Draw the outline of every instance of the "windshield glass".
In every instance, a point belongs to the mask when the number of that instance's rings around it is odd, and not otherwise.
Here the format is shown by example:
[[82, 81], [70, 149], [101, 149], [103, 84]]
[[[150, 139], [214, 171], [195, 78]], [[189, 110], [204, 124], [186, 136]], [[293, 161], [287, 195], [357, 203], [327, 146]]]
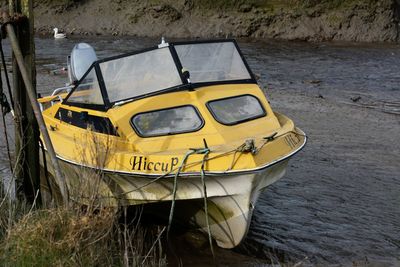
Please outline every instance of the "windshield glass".
[[232, 42], [222, 42], [218, 43], [198, 43], [183, 45], [174, 45], [184, 70], [189, 70], [190, 76], [190, 80], [192, 83], [205, 82], [212, 82], [234, 80], [250, 79], [251, 77], [234, 43]]
[[104, 103], [100, 89], [96, 74], [94, 68], [92, 68], [81, 82], [71, 94], [67, 101], [71, 102], [85, 104], [104, 105]]
[[113, 60], [100, 63], [100, 67], [110, 102], [114, 102], [136, 97], [164, 89], [169, 88], [182, 84], [182, 82], [171, 54], [169, 48], [165, 48], [157, 49], [142, 53], [120, 58]]
[[107, 109], [116, 103], [156, 93], [164, 90], [173, 89], [188, 83], [192, 84], [209, 82], [218, 84], [218, 82], [235, 81], [253, 82], [252, 77], [240, 54], [234, 41], [223, 41], [219, 42], [176, 43], [134, 54], [120, 56], [98, 61], [93, 64], [92, 71], [79, 81], [78, 86], [73, 89], [71, 95], [65, 101], [82, 105], [92, 105], [103, 106]]

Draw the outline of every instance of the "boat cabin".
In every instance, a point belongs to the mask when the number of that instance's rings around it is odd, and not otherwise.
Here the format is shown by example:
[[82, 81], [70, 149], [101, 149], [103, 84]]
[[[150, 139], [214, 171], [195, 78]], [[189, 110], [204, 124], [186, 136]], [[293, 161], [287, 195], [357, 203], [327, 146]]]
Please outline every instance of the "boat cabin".
[[[263, 93], [259, 87], [235, 40], [200, 41], [167, 43], [163, 40], [158, 46], [140, 51], [98, 60], [92, 48], [85, 44], [80, 44], [73, 50], [70, 60], [70, 79], [72, 86], [68, 93], [61, 90], [56, 93], [60, 102], [57, 109], [52, 111], [50, 115], [59, 120], [78, 127], [100, 133], [127, 138], [131, 142], [136, 142], [138, 138], [165, 136], [203, 131], [198, 135], [218, 135], [223, 139], [237, 138], [242, 140], [252, 127], [255, 134], [265, 132], [264, 127], [259, 127], [260, 123], [270, 126], [272, 130], [279, 128], [279, 124], [272, 111]], [[230, 134], [226, 137], [221, 137], [224, 131], [241, 130], [243, 135]], [[212, 139], [214, 144], [223, 144], [223, 140]], [[254, 122], [242, 127], [244, 122]], [[226, 126], [241, 126], [228, 128]], [[159, 149], [165, 149], [162, 145]]]

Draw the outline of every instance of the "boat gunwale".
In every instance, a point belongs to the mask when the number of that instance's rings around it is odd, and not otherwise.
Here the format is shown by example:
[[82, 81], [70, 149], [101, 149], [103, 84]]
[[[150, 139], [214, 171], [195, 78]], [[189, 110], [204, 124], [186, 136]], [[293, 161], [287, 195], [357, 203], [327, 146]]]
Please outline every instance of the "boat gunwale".
[[[305, 146], [307, 142], [307, 135], [300, 129], [296, 127], [296, 128], [304, 138], [303, 143], [296, 149], [292, 151], [286, 155], [268, 163], [259, 167], [249, 169], [241, 170], [217, 171], [204, 171], [205, 175], [216, 176], [224, 175], [228, 176], [240, 174], [245, 174], [257, 172], [261, 171], [265, 169], [281, 162], [285, 160], [290, 158], [302, 150]], [[100, 170], [106, 173], [116, 174], [120, 174], [139, 177], [150, 178], [155, 179], [161, 177], [170, 178], [175, 176], [175, 172], [171, 172], [163, 174], [151, 174], [140, 172], [131, 172], [112, 170], [104, 168]], [[97, 170], [98, 168], [75, 162], [56, 155], [58, 159], [63, 161], [74, 165], [83, 167]], [[202, 172], [182, 172], [178, 175], [181, 176], [200, 177]], [[43, 149], [47, 152], [46, 148]]]

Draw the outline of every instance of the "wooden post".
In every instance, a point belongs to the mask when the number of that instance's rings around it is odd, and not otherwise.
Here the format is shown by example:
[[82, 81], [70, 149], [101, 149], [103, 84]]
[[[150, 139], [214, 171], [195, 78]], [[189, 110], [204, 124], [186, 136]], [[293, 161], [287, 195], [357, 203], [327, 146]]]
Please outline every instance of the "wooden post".
[[[40, 185], [39, 160], [39, 145], [38, 147], [39, 133], [38, 126], [28, 96], [27, 98], [26, 89], [13, 52], [13, 94], [15, 106], [15, 123], [16, 165], [15, 172], [17, 191], [17, 197], [25, 196], [28, 201], [33, 202], [35, 195], [40, 202], [41, 199], [40, 195], [36, 196]], [[10, 14], [20, 14], [24, 15], [18, 22], [16, 28], [16, 32], [24, 61], [31, 81], [32, 81], [34, 93], [36, 94], [36, 79], [35, 58], [33, 8], [33, 0], [10, 0], [9, 4], [10, 10]]]
[[[63, 200], [63, 204], [67, 207], [69, 206], [69, 201], [68, 190], [64, 176], [61, 171], [61, 169], [56, 156], [55, 151], [53, 146], [45, 123], [41, 112], [39, 104], [37, 100], [37, 96], [26, 65], [18, 40], [13, 27], [9, 24], [6, 24], [6, 28], [8, 36], [9, 37], [13, 53], [19, 69], [24, 86], [25, 92], [31, 106], [33, 112], [32, 114], [36, 120], [42, 134], [43, 140], [52, 163], [55, 173], [55, 178], [60, 189]], [[7, 14], [4, 14], [4, 23], [9, 22], [9, 18]], [[25, 150], [25, 146], [21, 149]], [[25, 151], [26, 153], [31, 151]], [[38, 178], [39, 182], [41, 180]], [[38, 142], [38, 138], [36, 141]]]

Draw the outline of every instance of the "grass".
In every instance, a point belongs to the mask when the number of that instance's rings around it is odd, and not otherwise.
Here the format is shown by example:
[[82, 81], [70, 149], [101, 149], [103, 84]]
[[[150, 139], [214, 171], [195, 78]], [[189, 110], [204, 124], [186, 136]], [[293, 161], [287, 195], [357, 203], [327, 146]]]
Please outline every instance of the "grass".
[[[166, 256], [161, 245], [160, 238], [163, 232], [159, 227], [146, 227], [140, 224], [140, 219], [133, 221], [127, 219], [128, 215], [123, 208], [105, 208], [97, 203], [100, 188], [99, 183], [102, 177], [102, 173], [94, 172], [90, 174], [81, 173], [90, 181], [91, 187], [80, 183], [81, 192], [76, 192], [77, 196], [84, 194], [88, 201], [85, 206], [75, 204], [67, 209], [62, 206], [54, 207], [54, 202], [43, 201], [48, 204], [46, 208], [26, 203], [25, 201], [10, 198], [6, 191], [10, 189], [4, 187], [0, 176], [0, 266], [103, 266], [166, 266]], [[109, 140], [101, 141], [90, 135], [86, 153], [92, 153], [96, 166], [104, 166], [110, 153], [109, 149], [112, 145]], [[140, 218], [140, 210], [134, 218]], [[41, 187], [43, 193], [48, 191]]]
[[12, 201], [0, 192], [0, 266], [166, 266], [166, 257], [158, 237], [163, 232], [158, 228], [144, 227], [137, 222], [130, 224], [123, 220], [124, 216], [114, 210], [108, 209], [100, 209], [96, 210], [84, 209], [80, 206], [67, 209], [61, 208], [42, 209], [34, 208], [22, 201]]

